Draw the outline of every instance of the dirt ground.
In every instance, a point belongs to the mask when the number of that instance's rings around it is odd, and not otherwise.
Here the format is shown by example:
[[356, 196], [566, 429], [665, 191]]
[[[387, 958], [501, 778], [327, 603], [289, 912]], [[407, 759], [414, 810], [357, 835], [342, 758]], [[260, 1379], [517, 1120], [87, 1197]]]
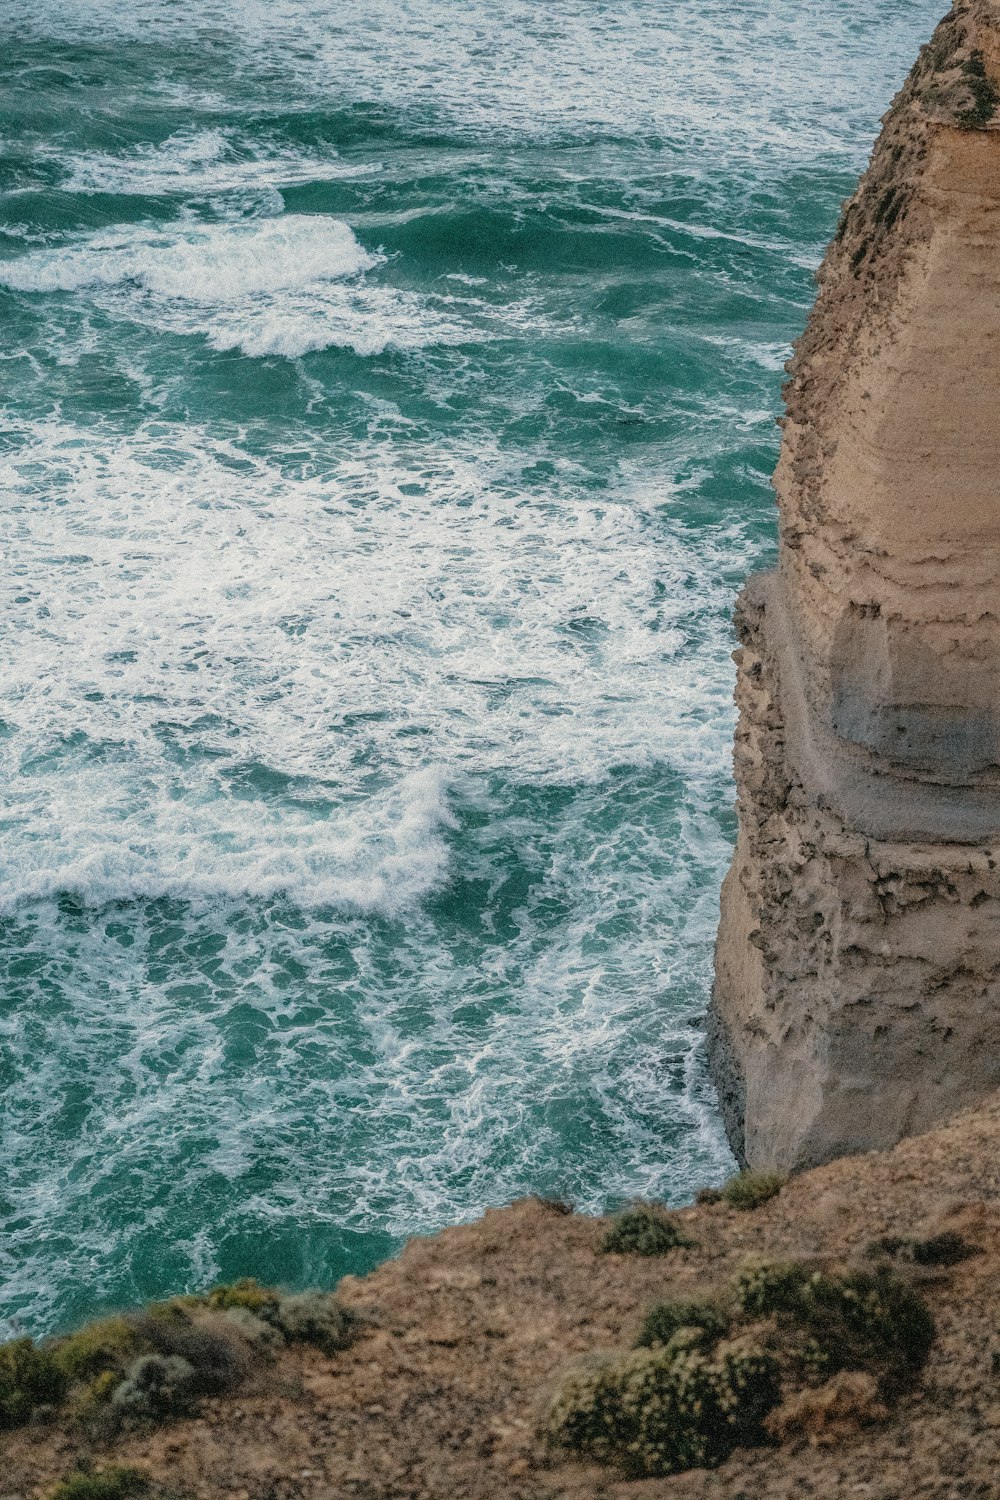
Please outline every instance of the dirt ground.
[[[340, 1284], [341, 1299], [371, 1320], [353, 1347], [328, 1358], [311, 1349], [289, 1348], [252, 1389], [203, 1403], [198, 1415], [95, 1451], [65, 1427], [30, 1426], [4, 1438], [0, 1500], [40, 1496], [79, 1462], [134, 1464], [149, 1471], [154, 1495], [239, 1500], [650, 1500], [678, 1496], [751, 1500], [797, 1496], [953, 1500], [1000, 1495], [1000, 1100], [995, 1099], [944, 1128], [904, 1143], [889, 1153], [843, 1160], [794, 1179], [771, 1203], [748, 1213], [718, 1203], [682, 1210], [685, 1228], [697, 1244], [652, 1258], [597, 1253], [608, 1220], [586, 1218], [531, 1199], [490, 1213], [476, 1223], [410, 1242], [398, 1260]], [[957, 1228], [978, 1252], [951, 1269], [925, 1273], [924, 1293], [933, 1310], [939, 1334], [922, 1378], [885, 1421], [849, 1433], [826, 1447], [804, 1441], [734, 1454], [722, 1468], [630, 1482], [614, 1471], [555, 1461], [536, 1436], [538, 1417], [562, 1368], [586, 1352], [629, 1347], [649, 1303], [669, 1292], [711, 1288], [755, 1255], [848, 1255], [882, 1234], [935, 1234]]]

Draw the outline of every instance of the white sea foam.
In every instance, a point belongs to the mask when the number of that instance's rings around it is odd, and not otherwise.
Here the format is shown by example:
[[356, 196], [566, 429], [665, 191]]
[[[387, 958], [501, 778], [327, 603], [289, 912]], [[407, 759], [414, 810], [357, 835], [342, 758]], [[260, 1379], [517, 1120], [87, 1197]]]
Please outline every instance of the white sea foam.
[[363, 248], [347, 224], [324, 215], [286, 215], [280, 218], [214, 225], [183, 224], [165, 229], [139, 227], [95, 234], [80, 243], [57, 249], [34, 251], [0, 269], [0, 284], [25, 292], [70, 292], [93, 287], [115, 287], [130, 283], [159, 298], [184, 302], [225, 303], [248, 297], [307, 287], [360, 273], [377, 265], [377, 258]]
[[[0, 615], [7, 623], [1, 888], [11, 945], [10, 993], [31, 998], [32, 1045], [20, 1038], [21, 998], [0, 1022], [17, 1062], [4, 1149], [22, 1223], [73, 1222], [73, 1266], [85, 1265], [89, 1306], [139, 1295], [133, 1276], [200, 1286], [231, 1270], [219, 1247], [269, 1233], [294, 1237], [300, 1281], [331, 1279], [323, 1246], [347, 1232], [413, 1233], [532, 1188], [568, 1196], [586, 1208], [722, 1173], [728, 1160], [697, 1065], [695, 1016], [707, 984], [716, 885], [730, 849], [719, 825], [731, 736], [726, 617], [732, 586], [752, 551], [745, 528], [729, 523], [689, 533], [663, 506], [678, 489], [643, 465], [623, 466], [618, 491], [592, 498], [569, 477], [532, 502], [498, 444], [425, 451], [359, 441], [324, 479], [289, 476], [280, 463], [197, 426], [150, 420], [133, 434], [53, 420], [11, 429], [21, 445], [0, 459], [0, 481], [19, 540]], [[65, 1317], [65, 1281], [39, 1273], [48, 1252], [31, 1227], [4, 1242], [5, 1307], [39, 1328]], [[87, 1122], [68, 1146], [40, 1103], [62, 1097], [68, 1079], [87, 1084]], [[482, 922], [503, 924], [495, 942], [462, 940], [462, 887], [489, 889]], [[431, 901], [450, 896], [459, 936], [444, 944]], [[686, 786], [678, 820], [659, 803], [671, 777]], [[505, 890], [520, 869], [531, 873], [518, 896]], [[145, 1228], [135, 1227], [135, 1184], [140, 1183]], [[557, 799], [542, 818], [533, 803], [552, 789]], [[170, 1247], [162, 1270], [149, 1236]]]
[[[79, 904], [100, 907], [112, 902], [169, 898], [195, 902], [287, 897], [306, 907], [328, 907], [394, 916], [430, 895], [447, 878], [447, 850], [440, 834], [454, 821], [448, 811], [445, 780], [433, 765], [410, 773], [364, 804], [318, 816], [314, 810], [298, 811], [292, 798], [278, 812], [259, 801], [227, 797], [207, 778], [192, 776], [174, 816], [149, 818], [124, 804], [129, 794], [119, 769], [68, 762], [46, 784], [45, 808], [38, 806], [30, 841], [15, 840], [0, 860], [0, 911], [10, 913], [22, 904], [66, 895]], [[167, 804], [178, 788], [170, 776], [156, 773], [146, 760], [146, 789]]]
[[27, 294], [80, 293], [106, 312], [171, 333], [203, 336], [218, 351], [237, 349], [250, 356], [297, 356], [331, 347], [349, 348], [366, 357], [391, 348], [405, 350], [491, 337], [488, 329], [471, 334], [470, 325], [456, 318], [457, 299], [441, 297], [433, 304], [426, 297], [384, 286], [366, 284], [362, 274], [378, 267], [385, 257], [364, 248], [346, 223], [326, 215], [288, 215], [276, 218], [214, 224], [183, 222], [166, 227], [139, 226], [92, 234], [64, 247], [34, 250], [0, 267], [0, 284]]
[[[214, 27], [233, 39], [232, 61], [247, 86], [270, 98], [293, 93], [300, 107], [378, 101], [394, 110], [443, 117], [459, 130], [493, 140], [527, 136], [657, 134], [669, 142], [753, 163], [757, 183], [779, 153], [786, 166], [840, 149], [849, 129], [858, 166], [885, 97], [887, 76], [901, 82], [910, 59], [940, 14], [939, 0], [875, 7], [829, 6], [820, 14], [794, 0], [704, 0], [695, 24], [685, 3], [666, 7], [648, 0], [624, 0], [613, 6], [555, 0], [540, 9], [534, 0], [509, 0], [502, 7], [431, 0], [401, 6], [397, 0], [372, 0], [332, 28], [328, 11], [311, 0], [205, 0], [186, 18], [167, 0], [21, 0], [22, 24], [71, 35], [93, 34], [95, 25], [122, 38], [162, 39]], [[817, 110], [814, 79], [823, 77], [823, 109]], [[175, 80], [165, 78], [163, 91], [176, 94]]]
[[[650, 548], [647, 534], [665, 493], [644, 476], [616, 501], [573, 498], [538, 509], [517, 493], [501, 451], [440, 454], [416, 474], [377, 443], [341, 456], [335, 479], [292, 479], [275, 463], [197, 429], [152, 422], [132, 436], [86, 433], [54, 420], [26, 431], [24, 446], [0, 459], [0, 481], [18, 528], [17, 561], [3, 587], [10, 635], [5, 699], [12, 736], [1, 749], [23, 769], [0, 867], [6, 901], [68, 889], [89, 903], [135, 895], [291, 892], [299, 902], [396, 910], [433, 890], [445, 870], [440, 793], [412, 774], [431, 765], [434, 776], [500, 773], [554, 781], [601, 781], [613, 765], [665, 759], [684, 775], [724, 785], [731, 723], [728, 682], [704, 672], [704, 647], [689, 649], [687, 635], [716, 611], [712, 649], [725, 660], [728, 583], [743, 566], [745, 540], [738, 530], [671, 531], [669, 548]], [[305, 781], [275, 807], [243, 788], [244, 769], [255, 766]], [[335, 814], [314, 807], [328, 781], [353, 793]], [[54, 483], [69, 502], [54, 511], [36, 499]]]
[[340, 160], [335, 152], [295, 152], [279, 146], [268, 149], [268, 142], [256, 137], [247, 143], [245, 134], [215, 128], [178, 132], [156, 145], [142, 144], [127, 152], [51, 150], [51, 156], [66, 172], [61, 186], [66, 192], [156, 196], [182, 195], [187, 199], [198, 197], [215, 198], [231, 194], [259, 195], [264, 190], [276, 190], [304, 182], [332, 182], [370, 176], [378, 171], [377, 164], [351, 164]]

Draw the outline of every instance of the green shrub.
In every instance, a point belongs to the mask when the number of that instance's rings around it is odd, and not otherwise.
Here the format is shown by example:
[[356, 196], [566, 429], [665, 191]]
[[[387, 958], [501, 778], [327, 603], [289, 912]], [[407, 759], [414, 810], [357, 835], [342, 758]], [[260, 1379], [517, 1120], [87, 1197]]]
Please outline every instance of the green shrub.
[[358, 1318], [338, 1303], [332, 1294], [311, 1291], [281, 1298], [271, 1320], [289, 1341], [306, 1343], [316, 1346], [328, 1354], [347, 1348], [356, 1337]]
[[[356, 1335], [357, 1318], [337, 1302], [333, 1294], [314, 1290], [286, 1295], [259, 1285], [254, 1279], [245, 1279], [235, 1283], [213, 1289], [203, 1301], [203, 1305], [227, 1314], [242, 1311], [269, 1325], [290, 1342], [308, 1343], [331, 1353], [347, 1347]], [[262, 1348], [264, 1341], [258, 1331], [248, 1327], [249, 1341]], [[233, 1326], [241, 1326], [236, 1318]]]
[[111, 1317], [90, 1323], [54, 1346], [52, 1350], [52, 1359], [70, 1380], [86, 1381], [104, 1372], [123, 1368], [138, 1349], [139, 1339], [135, 1324], [122, 1317]]
[[232, 1323], [222, 1315], [203, 1308], [171, 1318], [139, 1316], [136, 1321], [143, 1350], [165, 1358], [180, 1358], [193, 1369], [192, 1390], [200, 1395], [218, 1395], [235, 1388], [247, 1377], [251, 1364], [250, 1351]]
[[197, 1372], [190, 1362], [177, 1355], [145, 1354], [138, 1359], [127, 1369], [124, 1380], [113, 1390], [110, 1403], [116, 1416], [122, 1420], [155, 1420], [183, 1414], [191, 1409], [197, 1390]]
[[26, 1338], [0, 1345], [0, 1428], [16, 1426], [28, 1420], [39, 1407], [61, 1404], [69, 1395], [72, 1419], [107, 1434], [123, 1421], [170, 1416], [189, 1409], [199, 1396], [221, 1394], [239, 1387], [260, 1359], [274, 1357], [287, 1340], [311, 1344], [330, 1353], [346, 1348], [355, 1338], [360, 1320], [328, 1293], [312, 1292], [286, 1296], [248, 1279], [216, 1288], [203, 1296], [175, 1297], [134, 1314], [99, 1319], [40, 1348]]
[[721, 1345], [711, 1357], [698, 1347], [695, 1330], [684, 1330], [662, 1347], [638, 1350], [624, 1357], [581, 1366], [566, 1376], [547, 1417], [543, 1433], [552, 1445], [567, 1448], [599, 1462], [619, 1464], [632, 1477], [664, 1475], [698, 1467], [716, 1467], [739, 1445], [761, 1441], [761, 1421], [780, 1399], [777, 1363], [768, 1353], [746, 1341]]
[[873, 1270], [849, 1269], [835, 1273], [812, 1271], [799, 1262], [767, 1262], [744, 1267], [733, 1283], [734, 1298], [742, 1313], [750, 1318], [774, 1316], [786, 1331], [798, 1332], [798, 1357], [814, 1372], [829, 1372], [846, 1368], [865, 1369], [879, 1375], [884, 1385], [890, 1385], [922, 1368], [936, 1333], [931, 1315], [919, 1294], [886, 1264], [877, 1265]]
[[239, 1336], [255, 1354], [269, 1360], [276, 1357], [285, 1344], [285, 1336], [279, 1328], [243, 1307], [232, 1307], [218, 1315], [234, 1328]]
[[749, 1262], [736, 1276], [733, 1287], [736, 1304], [743, 1314], [751, 1318], [767, 1317], [777, 1313], [797, 1313], [802, 1309], [803, 1289], [810, 1273], [802, 1263], [793, 1261]]
[[647, 1314], [637, 1342], [637, 1347], [649, 1347], [659, 1344], [666, 1345], [682, 1328], [702, 1330], [707, 1343], [726, 1335], [729, 1329], [729, 1320], [718, 1306], [707, 1299], [695, 1300], [676, 1299], [663, 1301], [651, 1307]]
[[146, 1490], [149, 1482], [145, 1474], [133, 1468], [113, 1465], [99, 1471], [89, 1472], [77, 1470], [50, 1492], [50, 1500], [125, 1500]]
[[921, 1266], [949, 1266], [957, 1264], [975, 1253], [974, 1248], [968, 1244], [960, 1234], [952, 1231], [946, 1231], [938, 1235], [925, 1239], [908, 1236], [887, 1236], [872, 1242], [868, 1247], [867, 1254], [872, 1257], [883, 1255], [910, 1261]]
[[663, 1255], [678, 1247], [690, 1246], [693, 1242], [685, 1235], [676, 1221], [662, 1213], [645, 1207], [638, 1207], [617, 1216], [598, 1249], [603, 1253], [632, 1254], [647, 1256]]
[[36, 1347], [30, 1338], [21, 1338], [0, 1345], [0, 1428], [17, 1426], [27, 1421], [38, 1407], [58, 1404], [64, 1398], [68, 1380], [48, 1351]]
[[851, 1270], [839, 1275], [814, 1274], [808, 1282], [806, 1307], [809, 1325], [818, 1344], [828, 1351], [832, 1365], [839, 1368], [874, 1368], [891, 1380], [920, 1369], [927, 1359], [935, 1334], [934, 1320], [919, 1294], [887, 1266], [878, 1266], [873, 1271]]
[[742, 1210], [753, 1210], [763, 1205], [778, 1194], [787, 1181], [787, 1176], [778, 1173], [768, 1172], [742, 1172], [728, 1181], [722, 1189], [722, 1197], [730, 1206]]
[[73, 1421], [89, 1431], [93, 1437], [104, 1437], [110, 1435], [117, 1424], [111, 1408], [112, 1397], [122, 1380], [122, 1372], [106, 1370], [84, 1385], [77, 1385], [72, 1392], [70, 1403], [70, 1413]]

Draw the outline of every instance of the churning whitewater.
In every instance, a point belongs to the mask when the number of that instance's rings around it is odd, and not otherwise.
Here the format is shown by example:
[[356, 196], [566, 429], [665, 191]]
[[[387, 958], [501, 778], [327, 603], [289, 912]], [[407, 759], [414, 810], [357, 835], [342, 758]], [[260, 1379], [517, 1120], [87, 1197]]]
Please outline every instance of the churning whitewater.
[[4, 512], [0, 996], [2, 1320], [31, 1332], [51, 1331], [102, 1309], [243, 1274], [301, 1286], [365, 1268], [417, 1233], [531, 1191], [565, 1197], [590, 1210], [641, 1193], [677, 1201], [730, 1166], [700, 1055], [719, 883], [731, 852], [731, 599], [775, 539], [770, 490], [782, 365], [812, 297], [811, 277], [877, 123], [935, 10], [922, 0], [806, 7], [797, 0], [558, 0], [553, 4], [378, 0], [371, 4], [28, 0], [0, 22], [0, 491]]

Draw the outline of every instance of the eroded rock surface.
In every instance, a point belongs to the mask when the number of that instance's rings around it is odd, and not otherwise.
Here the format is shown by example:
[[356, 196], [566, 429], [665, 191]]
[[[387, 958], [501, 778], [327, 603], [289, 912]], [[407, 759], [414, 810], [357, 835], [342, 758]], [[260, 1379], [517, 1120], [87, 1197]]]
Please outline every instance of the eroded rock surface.
[[711, 1031], [711, 1060], [737, 1156], [756, 1167], [798, 1168], [893, 1142], [931, 1125], [1000, 1084], [1000, 126], [996, 81], [1000, 76], [1000, 3], [994, 0], [957, 4], [934, 33], [886, 118], [868, 170], [846, 209], [821, 271], [818, 300], [791, 365], [782, 451], [775, 479], [780, 515], [779, 566], [750, 583], [739, 605], [736, 770], [739, 798], [739, 846], [724, 888]]

